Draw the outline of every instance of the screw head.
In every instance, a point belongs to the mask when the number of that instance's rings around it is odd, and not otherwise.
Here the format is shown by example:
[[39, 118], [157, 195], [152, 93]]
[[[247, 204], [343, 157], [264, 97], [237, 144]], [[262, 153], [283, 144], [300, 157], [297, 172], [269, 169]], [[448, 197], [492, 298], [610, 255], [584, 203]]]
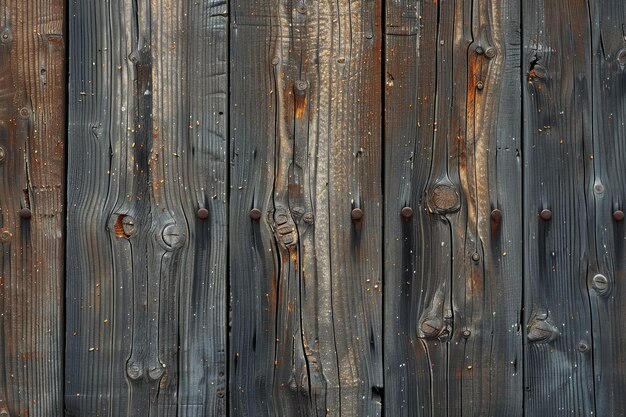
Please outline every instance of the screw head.
[[32, 213], [30, 209], [26, 208], [22, 208], [19, 212], [19, 216], [23, 219], [27, 220], [31, 218], [32, 217]]
[[406, 219], [408, 219], [412, 217], [413, 215], [413, 211], [411, 207], [406, 206], [401, 209], [401, 216]]
[[162, 239], [166, 246], [170, 248], [174, 248], [178, 247], [178, 245], [182, 243], [183, 237], [179, 227], [175, 224], [169, 224], [163, 229], [162, 234]]
[[203, 207], [198, 209], [197, 214], [198, 218], [199, 218], [203, 220], [207, 219], [209, 215], [209, 211], [205, 208]]
[[27, 107], [23, 107], [19, 110], [19, 114], [22, 118], [26, 119], [30, 117], [30, 111]]
[[619, 222], [623, 220], [625, 216], [623, 211], [621, 210], [615, 210], [613, 213], [613, 218], [614, 220]]
[[597, 274], [593, 277], [592, 281], [592, 285], [595, 290], [600, 294], [604, 293], [608, 290], [609, 284], [608, 280], [606, 276], [602, 274]]
[[364, 215], [362, 209], [358, 208], [354, 208], [351, 213], [351, 215], [352, 219], [357, 221], [362, 219]]
[[306, 90], [308, 85], [306, 81], [302, 80], [299, 80], [295, 82], [295, 86], [298, 91], [302, 91]]
[[476, 86], [477, 89], [479, 90], [483, 90], [484, 86], [484, 85], [483, 81], [477, 81]]
[[12, 236], [10, 232], [9, 231], [5, 229], [0, 232], [0, 240], [5, 242], [10, 240], [11, 236]]
[[547, 221], [551, 220], [552, 216], [552, 214], [551, 210], [547, 209], [543, 209], [540, 213], [540, 215], [541, 219]]
[[249, 215], [252, 220], [259, 220], [261, 217], [261, 212], [258, 208], [254, 208], [250, 210]]

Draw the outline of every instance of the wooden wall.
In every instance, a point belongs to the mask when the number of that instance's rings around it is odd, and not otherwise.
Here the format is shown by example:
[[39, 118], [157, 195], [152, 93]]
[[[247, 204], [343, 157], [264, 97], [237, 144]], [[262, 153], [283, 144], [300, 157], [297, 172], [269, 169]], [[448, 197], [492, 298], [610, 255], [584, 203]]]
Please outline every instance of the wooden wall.
[[0, 417], [263, 416], [422, 417], [517, 417], [626, 416], [625, 316], [626, 310], [626, 3], [613, 0], [0, 0]]

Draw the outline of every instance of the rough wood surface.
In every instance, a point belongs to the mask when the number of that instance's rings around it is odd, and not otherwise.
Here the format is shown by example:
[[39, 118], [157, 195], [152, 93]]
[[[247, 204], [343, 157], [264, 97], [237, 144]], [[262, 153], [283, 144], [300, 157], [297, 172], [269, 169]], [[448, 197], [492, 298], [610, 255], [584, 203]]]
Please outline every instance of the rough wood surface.
[[380, 175], [381, 163], [381, 2], [319, 1], [315, 2], [235, 1], [231, 4], [231, 204], [230, 253], [232, 300], [232, 333], [230, 353], [231, 416], [305, 415], [381, 416], [382, 386], [382, 215]]
[[519, 4], [512, 1], [493, 1], [422, 3], [391, 1], [387, 3], [385, 135], [385, 411], [392, 416], [522, 415], [522, 353], [520, 316], [522, 295], [521, 242], [514, 240], [520, 233], [521, 151], [519, 65]]
[[523, 3], [523, 54], [524, 152], [524, 215], [525, 278], [524, 301], [525, 347], [525, 411], [527, 416], [546, 416], [597, 415], [593, 381], [592, 322], [587, 281], [592, 250], [590, 238], [588, 201], [593, 198], [593, 183], [590, 178], [595, 162], [592, 145], [592, 103], [591, 28], [588, 2], [583, 0], [567, 0], [552, 2], [534, 0]]
[[76, 41], [70, 45], [70, 99], [68, 185], [68, 273], [66, 403], [68, 415], [134, 415], [192, 416], [225, 414], [226, 380], [226, 133], [227, 110], [226, 7], [223, 2], [166, 2], [142, 0], [135, 3], [119, 1], [103, 2], [74, 1], [70, 5], [70, 37]]
[[0, 416], [51, 417], [61, 415], [63, 404], [63, 334], [63, 290], [65, 154], [65, 25], [63, 1], [4, 1], [0, 2], [0, 303]]

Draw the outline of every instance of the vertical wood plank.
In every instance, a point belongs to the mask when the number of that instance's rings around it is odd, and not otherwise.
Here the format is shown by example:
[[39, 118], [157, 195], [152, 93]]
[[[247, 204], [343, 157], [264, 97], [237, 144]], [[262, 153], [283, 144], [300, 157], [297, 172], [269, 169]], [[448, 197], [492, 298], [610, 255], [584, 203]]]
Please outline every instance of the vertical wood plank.
[[231, 386], [231, 413], [238, 416], [311, 415], [377, 416], [381, 413], [382, 390], [381, 309], [382, 216], [380, 175], [381, 133], [381, 57], [380, 2], [331, 2], [235, 1], [232, 7], [231, 42], [231, 213], [230, 254], [232, 301]]
[[587, 284], [591, 249], [587, 204], [592, 192], [588, 176], [593, 172], [592, 119], [591, 29], [588, 2], [577, 0], [550, 2], [535, 0], [523, 3], [524, 52], [523, 65], [525, 76], [523, 91], [524, 125], [525, 299], [526, 342], [525, 347], [525, 409], [528, 416], [598, 415], [594, 402], [592, 353], [588, 348], [592, 334], [590, 303]]
[[42, 417], [61, 415], [63, 407], [62, 357], [64, 248], [63, 243], [64, 214], [65, 116], [65, 28], [64, 1], [0, 1], [0, 320], [0, 415]]
[[622, 348], [625, 338], [621, 318], [626, 308], [626, 264], [626, 246], [623, 242], [626, 238], [623, 215], [625, 210], [626, 180], [623, 167], [626, 156], [625, 131], [626, 105], [624, 72], [626, 68], [626, 42], [624, 38], [624, 25], [626, 21], [626, 5], [621, 1], [589, 1], [592, 29], [591, 52], [593, 80], [592, 89], [593, 96], [592, 137], [593, 171], [588, 174], [586, 184], [589, 211], [588, 216], [589, 230], [595, 244], [595, 250], [589, 250], [590, 263], [587, 273], [587, 284], [591, 301], [593, 338], [590, 345], [586, 340], [588, 350], [593, 348], [595, 400], [597, 415], [626, 416], [626, 396], [622, 395], [626, 387], [626, 375], [622, 365], [626, 359]]
[[[521, 242], [515, 239], [521, 232], [521, 141], [519, 73], [520, 59], [520, 7], [516, 1], [491, 1], [422, 3], [391, 1], [387, 3], [386, 31], [385, 172], [385, 331], [386, 413], [396, 416], [491, 415], [522, 415], [522, 345], [520, 320], [522, 280], [521, 271]], [[491, 220], [494, 208], [501, 217]]]
[[193, 416], [225, 414], [226, 366], [226, 140], [227, 110], [226, 35], [227, 5], [223, 2], [200, 3], [189, 1], [160, 2], [144, 0], [135, 3], [72, 2], [70, 34], [77, 42], [71, 46], [70, 97], [70, 121], [68, 245], [68, 320], [66, 386], [68, 414]]

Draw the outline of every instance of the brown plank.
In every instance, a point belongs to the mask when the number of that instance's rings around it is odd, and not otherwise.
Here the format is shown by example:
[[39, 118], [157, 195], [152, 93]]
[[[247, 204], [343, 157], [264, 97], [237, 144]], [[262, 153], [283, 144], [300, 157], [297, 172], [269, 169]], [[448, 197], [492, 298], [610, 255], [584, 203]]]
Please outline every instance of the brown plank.
[[[231, 414], [236, 416], [313, 415], [373, 416], [381, 413], [382, 390], [381, 313], [381, 218], [380, 159], [381, 142], [380, 73], [380, 3], [316, 2], [235, 1], [232, 6], [231, 42], [231, 155], [230, 256], [232, 297], [231, 382]], [[352, 221], [353, 209], [362, 210], [363, 218]]]
[[0, 379], [0, 415], [41, 417], [61, 415], [63, 407], [62, 357], [63, 305], [63, 259], [65, 134], [65, 26], [63, 1], [52, 0], [44, 2], [28, 1], [0, 1], [0, 242], [2, 251], [0, 261]]
[[593, 172], [592, 125], [592, 106], [591, 32], [588, 2], [579, 0], [565, 0], [554, 2], [535, 0], [523, 3], [524, 50], [523, 65], [525, 79], [523, 84], [524, 138], [524, 211], [525, 283], [524, 288], [525, 352], [525, 408], [527, 416], [546, 416], [597, 415], [593, 385], [593, 361], [590, 347], [592, 332], [590, 302], [587, 284], [591, 246], [587, 200], [591, 191], [588, 175]]
[[421, 3], [395, 1], [387, 3], [385, 126], [385, 373], [386, 413], [396, 416], [493, 415], [522, 415], [522, 332], [519, 320], [522, 300], [521, 242], [515, 237], [521, 235], [521, 152], [519, 3], [512, 1], [492, 1]]

